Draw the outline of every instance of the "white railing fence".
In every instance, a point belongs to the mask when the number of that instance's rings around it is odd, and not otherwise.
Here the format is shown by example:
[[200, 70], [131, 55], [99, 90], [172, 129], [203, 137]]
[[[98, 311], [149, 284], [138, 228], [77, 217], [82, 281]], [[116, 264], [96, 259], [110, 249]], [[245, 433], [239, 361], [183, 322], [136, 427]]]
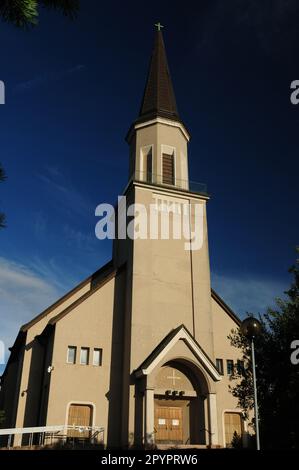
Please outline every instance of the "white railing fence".
[[[0, 447], [5, 447], [10, 448], [14, 446], [21, 446], [32, 447], [33, 445], [44, 446], [53, 444], [61, 441], [64, 443], [68, 441], [74, 442], [78, 440], [87, 441], [92, 444], [99, 444], [104, 445], [104, 427], [88, 426], [80, 426], [58, 425], [56, 426], [33, 427], [21, 428], [0, 429]], [[20, 443], [16, 444], [15, 439], [18, 435]], [[24, 437], [28, 437], [25, 440]]]

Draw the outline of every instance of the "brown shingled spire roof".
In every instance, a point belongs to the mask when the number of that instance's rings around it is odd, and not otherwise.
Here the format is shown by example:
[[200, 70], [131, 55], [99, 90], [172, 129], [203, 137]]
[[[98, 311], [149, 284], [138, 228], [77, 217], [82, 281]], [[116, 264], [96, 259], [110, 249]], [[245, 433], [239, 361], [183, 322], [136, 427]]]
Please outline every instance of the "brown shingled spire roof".
[[176, 121], [180, 121], [171, 79], [168, 66], [162, 32], [158, 29], [155, 36], [154, 46], [150, 62], [149, 70], [145, 89], [137, 122], [139, 122], [154, 118], [159, 116], [171, 119]]

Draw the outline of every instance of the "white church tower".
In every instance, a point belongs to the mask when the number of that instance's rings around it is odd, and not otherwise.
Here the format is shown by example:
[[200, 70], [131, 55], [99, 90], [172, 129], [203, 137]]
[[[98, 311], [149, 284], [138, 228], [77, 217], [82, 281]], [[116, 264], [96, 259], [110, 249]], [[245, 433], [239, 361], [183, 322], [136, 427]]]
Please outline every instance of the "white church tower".
[[[188, 151], [189, 133], [179, 116], [168, 66], [162, 32], [157, 30], [146, 85], [138, 118], [132, 125], [126, 138], [130, 148], [130, 181], [125, 194], [129, 203], [145, 206], [149, 215], [151, 206], [155, 206], [158, 214], [175, 206], [175, 211], [170, 210], [170, 239], [161, 239], [161, 226], [157, 239], [150, 238], [150, 226], [147, 227], [147, 238], [126, 242], [117, 241], [115, 252], [117, 263], [127, 262], [127, 309], [125, 319], [124, 408], [128, 410], [128, 416], [123, 416], [123, 443], [128, 439], [127, 432], [136, 435], [136, 424], [141, 437], [159, 435], [159, 419], [163, 423], [166, 418], [159, 418], [157, 408], [162, 413], [177, 413], [175, 420], [180, 422], [179, 427], [190, 426], [183, 422], [183, 410], [194, 406], [187, 399], [186, 390], [180, 389], [180, 385], [195, 372], [190, 370], [201, 360], [190, 351], [191, 343], [201, 352], [210, 370], [200, 373], [203, 378], [204, 373], [210, 374], [211, 387], [206, 411], [211, 419], [216, 415], [214, 385], [220, 378], [215, 366], [213, 327], [211, 308], [211, 295], [206, 208], [208, 197], [202, 186], [196, 191], [189, 185], [188, 168]], [[183, 218], [183, 210], [190, 213], [188, 233], [200, 230], [200, 246], [196, 249], [186, 249], [186, 238], [173, 239], [171, 232], [174, 217]], [[141, 364], [162, 348], [161, 342], [177, 331], [177, 339], [172, 349], [167, 346], [152, 372]], [[163, 379], [175, 372], [181, 374], [174, 386], [162, 387]], [[170, 365], [161, 376], [157, 375], [158, 365], [167, 358]], [[200, 208], [200, 227], [195, 226], [195, 206]], [[140, 418], [136, 419], [136, 414], [140, 413], [139, 407], [144, 410], [143, 429], [140, 429]], [[136, 394], [141, 396], [140, 403], [136, 404]], [[182, 392], [180, 400], [173, 392]], [[203, 404], [198, 402], [194, 407], [199, 409]], [[180, 407], [181, 401], [182, 410], [176, 410], [176, 406]], [[199, 429], [194, 429], [194, 434], [199, 433]], [[212, 436], [216, 443], [216, 432]]]

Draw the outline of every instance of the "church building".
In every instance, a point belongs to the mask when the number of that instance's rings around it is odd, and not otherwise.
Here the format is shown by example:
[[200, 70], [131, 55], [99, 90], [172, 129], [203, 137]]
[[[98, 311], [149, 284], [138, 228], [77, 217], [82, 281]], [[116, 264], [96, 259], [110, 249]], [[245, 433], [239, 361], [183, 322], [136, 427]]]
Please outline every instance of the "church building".
[[[191, 186], [188, 171], [188, 146], [190, 135], [179, 114], [168, 66], [161, 27], [156, 31], [146, 84], [139, 115], [130, 128], [126, 138], [129, 148], [129, 179], [124, 194], [127, 206], [133, 204], [147, 208], [155, 204], [158, 212], [173, 205], [177, 208], [188, 206], [190, 233], [195, 229], [195, 207], [200, 207], [202, 236], [200, 249], [185, 248], [186, 240], [181, 238], [141, 237], [115, 237], [111, 260], [20, 329], [1, 380], [0, 410], [5, 410], [5, 428], [22, 428], [40, 426], [62, 426], [104, 427], [104, 444], [110, 448], [146, 445], [161, 447], [183, 446], [230, 447], [235, 431], [245, 443], [248, 425], [229, 389], [234, 368], [243, 366], [237, 349], [230, 345], [229, 333], [240, 325], [240, 320], [211, 287], [206, 209], [209, 197], [203, 185]], [[176, 216], [170, 212], [170, 221]], [[19, 445], [16, 437], [13, 445]]]

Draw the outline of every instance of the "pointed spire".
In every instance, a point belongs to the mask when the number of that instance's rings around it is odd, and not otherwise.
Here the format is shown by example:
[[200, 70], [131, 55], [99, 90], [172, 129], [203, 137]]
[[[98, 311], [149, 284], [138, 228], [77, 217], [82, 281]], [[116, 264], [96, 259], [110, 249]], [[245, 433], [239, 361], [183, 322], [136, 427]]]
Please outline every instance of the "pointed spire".
[[171, 79], [168, 66], [164, 42], [160, 23], [155, 35], [154, 46], [151, 58], [147, 80], [140, 110], [137, 122], [143, 121], [154, 118], [159, 116], [171, 119], [176, 121], [180, 121]]

